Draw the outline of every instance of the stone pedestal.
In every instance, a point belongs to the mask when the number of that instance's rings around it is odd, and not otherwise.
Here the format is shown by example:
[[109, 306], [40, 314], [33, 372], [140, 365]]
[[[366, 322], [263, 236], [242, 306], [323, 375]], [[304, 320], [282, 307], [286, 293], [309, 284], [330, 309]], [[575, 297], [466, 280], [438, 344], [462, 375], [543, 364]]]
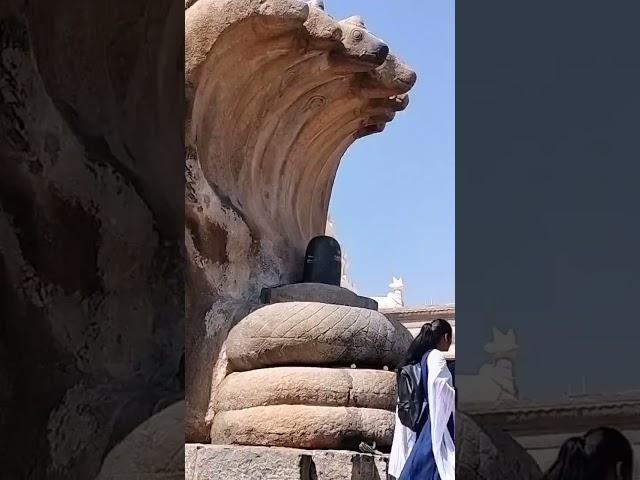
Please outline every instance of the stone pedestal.
[[402, 360], [412, 340], [407, 328], [376, 311], [374, 303], [343, 288], [318, 284], [299, 284], [267, 289], [269, 301], [286, 300], [264, 306], [248, 315], [233, 328], [226, 341], [229, 372], [212, 399], [214, 414], [211, 431], [211, 443], [313, 449], [339, 449], [356, 450], [362, 441], [387, 451], [392, 443], [396, 397], [396, 382], [393, 370]]
[[348, 451], [326, 450], [303, 450], [291, 448], [187, 444], [185, 451], [185, 480], [387, 480], [388, 456], [363, 454]]

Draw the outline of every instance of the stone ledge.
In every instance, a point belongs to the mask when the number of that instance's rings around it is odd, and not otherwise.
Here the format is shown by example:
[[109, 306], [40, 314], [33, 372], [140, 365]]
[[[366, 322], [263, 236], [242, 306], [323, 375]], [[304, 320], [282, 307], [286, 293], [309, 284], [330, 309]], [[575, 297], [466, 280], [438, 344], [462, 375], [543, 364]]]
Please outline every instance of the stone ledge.
[[185, 480], [364, 480], [387, 480], [388, 457], [384, 455], [372, 455], [340, 450], [308, 450], [287, 448], [194, 444], [185, 444]]
[[343, 287], [318, 283], [297, 283], [272, 287], [262, 288], [261, 297], [263, 303], [268, 304], [290, 302], [311, 302], [358, 307], [378, 311], [378, 303], [371, 298], [360, 296], [349, 290]]

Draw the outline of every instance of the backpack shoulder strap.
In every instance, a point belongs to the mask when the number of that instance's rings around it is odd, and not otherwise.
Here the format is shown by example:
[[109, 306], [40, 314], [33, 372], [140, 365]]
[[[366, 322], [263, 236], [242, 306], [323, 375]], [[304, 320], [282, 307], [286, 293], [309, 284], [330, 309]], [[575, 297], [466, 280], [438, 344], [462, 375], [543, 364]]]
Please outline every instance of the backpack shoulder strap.
[[428, 381], [428, 372], [427, 359], [432, 350], [428, 350], [423, 356], [421, 362], [421, 382], [424, 393], [424, 397], [428, 402], [428, 387], [427, 389]]

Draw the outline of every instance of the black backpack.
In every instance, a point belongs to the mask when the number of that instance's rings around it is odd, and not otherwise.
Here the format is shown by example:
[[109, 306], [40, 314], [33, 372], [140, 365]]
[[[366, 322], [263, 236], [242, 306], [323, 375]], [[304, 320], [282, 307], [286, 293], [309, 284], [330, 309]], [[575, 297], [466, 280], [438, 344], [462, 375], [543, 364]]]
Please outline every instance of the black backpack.
[[421, 368], [420, 362], [412, 364], [406, 365], [398, 369], [396, 374], [397, 380], [398, 401], [397, 403], [399, 420], [405, 426], [415, 432], [419, 432], [426, 421], [429, 413], [427, 400], [425, 394], [425, 389], [422, 381]]

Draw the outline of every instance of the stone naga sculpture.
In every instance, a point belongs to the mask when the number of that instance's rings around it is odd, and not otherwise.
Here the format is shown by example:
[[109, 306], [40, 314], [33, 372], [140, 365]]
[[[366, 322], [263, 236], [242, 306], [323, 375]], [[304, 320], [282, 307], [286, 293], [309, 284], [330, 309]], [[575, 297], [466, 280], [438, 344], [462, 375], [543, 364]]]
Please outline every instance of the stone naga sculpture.
[[258, 304], [261, 287], [300, 281], [304, 249], [311, 238], [324, 233], [332, 185], [342, 155], [356, 139], [380, 131], [408, 102], [406, 94], [416, 81], [416, 74], [389, 52], [388, 45], [368, 31], [361, 19], [354, 17], [338, 22], [321, 8], [321, 2], [307, 3], [297, 0], [188, 0], [185, 4], [185, 83], [187, 102], [185, 140], [187, 148], [186, 195], [186, 253], [188, 262], [186, 304], [186, 416], [188, 441], [208, 441], [218, 384], [227, 373], [227, 358], [223, 345], [229, 330]]

